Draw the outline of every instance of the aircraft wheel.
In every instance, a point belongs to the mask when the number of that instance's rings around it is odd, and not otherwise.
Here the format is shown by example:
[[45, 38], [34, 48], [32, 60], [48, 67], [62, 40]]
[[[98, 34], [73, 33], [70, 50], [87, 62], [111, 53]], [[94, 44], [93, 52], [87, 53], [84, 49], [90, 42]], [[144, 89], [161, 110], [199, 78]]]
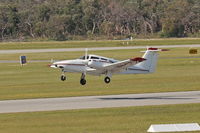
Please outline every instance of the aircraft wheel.
[[61, 80], [64, 81], [66, 80], [66, 76], [65, 75], [61, 75]]
[[86, 84], [86, 80], [85, 79], [81, 79], [80, 82], [81, 85], [85, 85]]
[[111, 79], [109, 77], [105, 77], [104, 81], [106, 82], [104, 83], [110, 83]]

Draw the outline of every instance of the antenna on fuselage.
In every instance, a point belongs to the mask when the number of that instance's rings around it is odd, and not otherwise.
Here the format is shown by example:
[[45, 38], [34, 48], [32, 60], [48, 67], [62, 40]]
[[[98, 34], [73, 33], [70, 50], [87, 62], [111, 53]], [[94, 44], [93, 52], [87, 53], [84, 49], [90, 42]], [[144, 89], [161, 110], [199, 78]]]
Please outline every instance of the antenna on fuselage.
[[87, 59], [88, 53], [88, 48], [85, 48], [85, 61]]

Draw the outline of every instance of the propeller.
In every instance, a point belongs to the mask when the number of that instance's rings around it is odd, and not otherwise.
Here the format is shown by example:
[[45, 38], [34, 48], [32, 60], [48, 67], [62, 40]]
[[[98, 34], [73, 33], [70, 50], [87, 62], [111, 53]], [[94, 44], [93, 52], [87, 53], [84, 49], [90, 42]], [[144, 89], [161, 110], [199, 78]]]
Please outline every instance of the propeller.
[[53, 58], [52, 60], [51, 58], [50, 63], [52, 63], [47, 65], [48, 67], [52, 67], [52, 64], [55, 62]]
[[54, 59], [50, 59], [52, 60], [49, 62], [54, 63], [55, 62]]

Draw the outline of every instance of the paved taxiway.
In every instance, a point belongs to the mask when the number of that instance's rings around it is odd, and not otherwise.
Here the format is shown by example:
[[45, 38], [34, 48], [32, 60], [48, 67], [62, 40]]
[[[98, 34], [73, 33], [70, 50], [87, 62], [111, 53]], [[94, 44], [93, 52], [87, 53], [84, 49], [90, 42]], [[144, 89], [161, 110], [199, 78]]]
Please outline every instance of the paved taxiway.
[[[7, 54], [24, 53], [35, 53], [52, 52], [64, 52], [81, 51], [85, 51], [85, 48], [60, 48], [58, 49], [32, 49], [16, 50], [0, 50], [0, 54]], [[130, 49], [142, 49], [148, 47], [146, 46], [128, 46], [126, 47], [100, 47], [92, 48], [88, 48], [89, 51], [106, 50], [113, 50]], [[167, 45], [155, 46], [151, 46], [149, 47], [164, 48], [176, 48], [193, 47], [200, 47], [200, 44], [193, 44], [189, 45]]]
[[0, 101], [0, 113], [5, 113], [24, 112], [45, 111], [66, 110], [79, 109], [100, 108], [120, 107], [139, 106], [155, 105], [176, 104], [196, 103], [200, 103], [200, 91], [191, 91], [187, 92], [178, 92], [158, 93], [136, 94], [113, 95], [99, 96], [87, 96], [79, 97], [57, 98], [50, 98], [38, 99], [16, 100], [12, 100]]

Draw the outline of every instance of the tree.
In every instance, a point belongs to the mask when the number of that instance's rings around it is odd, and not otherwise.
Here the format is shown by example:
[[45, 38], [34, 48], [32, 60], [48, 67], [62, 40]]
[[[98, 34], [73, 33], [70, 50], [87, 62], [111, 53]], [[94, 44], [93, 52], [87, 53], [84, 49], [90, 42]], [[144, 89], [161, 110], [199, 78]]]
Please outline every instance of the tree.
[[8, 16], [7, 11], [8, 13], [8, 8], [7, 8], [3, 5], [1, 6], [0, 7], [0, 29], [1, 33], [0, 31], [1, 36], [1, 40], [5, 39], [4, 38], [4, 35], [8, 27]]
[[162, 31], [164, 36], [169, 37], [181, 37], [186, 36], [184, 30], [185, 32], [185, 29], [183, 21], [182, 21], [187, 15], [190, 10], [190, 6], [191, 7], [187, 0], [177, 0], [175, 1], [169, 2], [168, 6], [165, 9], [165, 15], [163, 19], [162, 17]]
[[181, 37], [200, 34], [200, 0], [117, 0], [46, 0], [2, 0], [0, 3], [0, 36], [1, 40], [9, 39], [34, 38], [42, 38], [58, 40], [65, 40], [72, 36], [84, 36], [92, 37], [100, 35], [107, 36], [110, 38], [114, 38], [114, 36], [121, 36], [121, 37], [133, 35], [137, 35], [148, 36], [153, 34], [162, 33], [161, 36], [168, 37]]
[[100, 4], [99, 4], [98, 0], [82, 0], [82, 6], [81, 4], [83, 11], [83, 15], [84, 13], [82, 20], [83, 18], [83, 21], [85, 28], [86, 31], [90, 31], [92, 35], [93, 34], [95, 33], [95, 31], [98, 32], [97, 28], [96, 30], [97, 26], [97, 24], [98, 26], [100, 22], [101, 24], [101, 17], [99, 12], [100, 8]]
[[61, 15], [54, 15], [56, 16], [52, 16], [49, 21], [48, 24], [47, 31], [50, 39], [51, 38], [55, 40], [62, 41], [67, 40], [67, 37], [68, 33], [66, 25], [68, 18], [69, 17], [65, 15], [59, 16]]

